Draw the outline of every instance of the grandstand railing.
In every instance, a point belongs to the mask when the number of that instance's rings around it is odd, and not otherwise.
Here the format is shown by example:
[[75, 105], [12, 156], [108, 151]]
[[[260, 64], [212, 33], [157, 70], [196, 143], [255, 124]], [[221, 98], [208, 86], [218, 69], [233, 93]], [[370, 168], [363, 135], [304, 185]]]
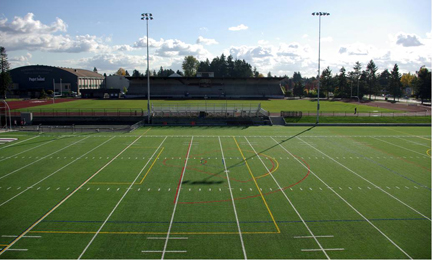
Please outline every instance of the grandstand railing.
[[199, 103], [193, 104], [171, 103], [153, 103], [151, 108], [153, 116], [158, 117], [229, 117], [256, 117], [269, 116], [269, 112], [262, 109], [260, 104], [244, 104], [222, 103]]
[[94, 116], [101, 117], [105, 116], [109, 117], [116, 116], [122, 117], [123, 116], [134, 116], [141, 117], [147, 114], [147, 112], [140, 108], [126, 108], [118, 109], [96, 108], [75, 109], [71, 108], [63, 109], [58, 108], [54, 109], [39, 109], [33, 108], [31, 109], [27, 109], [16, 111], [11, 111], [12, 116], [20, 116], [21, 112], [29, 112], [33, 113], [33, 116], [38, 116], [42, 117], [47, 116], [60, 116], [65, 117], [69, 116], [78, 117], [85, 117]]

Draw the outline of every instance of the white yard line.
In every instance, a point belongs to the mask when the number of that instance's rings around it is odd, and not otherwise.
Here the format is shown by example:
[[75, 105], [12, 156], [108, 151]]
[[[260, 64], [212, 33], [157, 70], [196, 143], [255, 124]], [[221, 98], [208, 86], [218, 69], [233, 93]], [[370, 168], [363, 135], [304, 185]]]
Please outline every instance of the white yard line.
[[168, 251], [164, 251], [150, 250], [144, 251], [146, 250], [140, 252], [145, 253], [187, 253], [187, 251], [185, 250]]
[[[275, 142], [284, 150], [289, 154], [306, 169], [319, 180], [330, 190], [344, 202], [359, 215], [366, 221], [382, 235], [391, 243], [410, 259], [412, 259], [412, 257], [410, 256], [392, 240], [383, 232], [377, 227], [368, 219], [355, 208], [338, 193], [319, 177], [302, 162], [297, 158], [283, 146], [273, 138], [272, 138], [274, 142]], [[297, 137], [297, 138], [306, 143], [308, 143], [301, 139]], [[329, 158], [333, 160], [330, 156]], [[318, 149], [314, 148], [315, 149], [319, 151]]]
[[431, 147], [430, 143], [429, 141], [429, 145], [427, 145], [420, 143], [416, 142], [406, 139], [401, 138], [399, 137], [395, 137], [395, 138], [411, 143], [422, 146], [429, 148]]
[[220, 137], [218, 137], [219, 142], [222, 156], [223, 163], [225, 171], [227, 178], [228, 185], [232, 203], [236, 220], [237, 225], [240, 239], [244, 256], [244, 259], [247, 259], [247, 256], [243, 240], [243, 238], [240, 225], [239, 222], [235, 204], [231, 186], [227, 166], [226, 168], [225, 158]]
[[9, 199], [0, 204], [0, 207], [8, 203], [9, 202], [22, 194], [45, 180], [53, 175], [67, 167], [75, 162], [84, 156], [95, 150], [106, 143], [112, 140], [112, 139], [116, 137], [114, 135], [113, 137], [107, 140], [101, 144], [95, 147], [89, 151], [70, 162], [64, 166], [55, 171], [37, 182], [28, 187], [21, 192], [17, 194]]
[[181, 188], [183, 180], [186, 170], [189, 157], [193, 142], [194, 137], [192, 136], [189, 146], [185, 161], [185, 164], [182, 173], [181, 178], [179, 182], [178, 193], [176, 198], [175, 199], [174, 207], [170, 222], [170, 223], [167, 234], [166, 239], [162, 253], [161, 259], [164, 259], [168, 242], [175, 214], [177, 205], [181, 190]]
[[327, 259], [331, 259], [330, 258], [318, 240], [300, 214], [292, 202], [288, 197], [283, 189], [275, 178], [271, 172], [262, 160], [260, 156], [258, 154], [255, 149], [246, 137], [244, 137], [249, 144], [255, 154], [259, 159], [265, 168], [276, 184], [287, 200], [298, 216], [306, 228], [317, 244], [321, 249], [322, 253], [323, 252]]
[[[326, 249], [323, 250], [327, 251], [342, 251], [345, 249], [343, 248], [330, 248]], [[301, 249], [301, 251], [306, 252], [317, 251], [321, 251], [321, 249]]]
[[50, 141], [49, 141], [45, 143], [39, 145], [35, 147], [33, 147], [31, 148], [16, 154], [10, 156], [0, 160], [0, 162], [11, 158], [15, 156], [17, 156], [21, 154], [32, 150], [42, 146], [50, 143], [59, 139], [55, 139]]
[[[147, 239], [152, 240], [164, 240], [167, 238], [165, 237], [147, 237]], [[168, 239], [177, 240], [186, 240], [189, 238], [187, 237], [171, 237]], [[160, 252], [162, 252], [161, 250]]]
[[147, 163], [144, 165], [135, 178], [117, 203], [108, 216], [102, 224], [98, 230], [84, 249], [80, 255], [77, 259], [81, 259], [87, 250], [93, 242], [110, 218], [117, 208], [136, 182], [144, 170], [151, 161], [157, 152], [165, 141], [167, 137], [166, 136], [154, 152], [152, 156], [148, 159]]
[[38, 137], [40, 136], [36, 136], [22, 141], [17, 142], [7, 146], [3, 147], [0, 148], [0, 150], [3, 149], [7, 148], [11, 146], [13, 146], [17, 144], [25, 142], [33, 139]]
[[118, 157], [131, 146], [141, 138], [141, 136], [140, 136], [136, 139], [113, 158], [107, 163], [97, 171], [85, 181], [71, 192], [70, 194], [63, 199], [56, 205], [44, 215], [39, 219], [23, 232], [7, 246], [0, 251], [0, 255], [1, 255], [12, 246], [17, 242], [30, 231], [42, 221], [59, 207], [72, 196], [99, 173], [109, 165]]
[[310, 145], [305, 141], [298, 137], [297, 138], [307, 144], [314, 149], [324, 155], [328, 158], [335, 162], [350, 172], [354, 174], [362, 179], [375, 187], [397, 201], [409, 208], [423, 217], [429, 220], [430, 221], [432, 221], [431, 218], [428, 217], [412, 207], [407, 204], [394, 196], [375, 184], [347, 167], [331, 157], [320, 150]]
[[407, 148], [402, 146], [397, 145], [383, 140], [377, 138], [373, 138], [373, 139], [389, 144], [405, 150], [413, 152], [422, 156], [426, 155], [423, 153], [418, 152]]
[[51, 153], [48, 155], [44, 156], [37, 160], [22, 167], [7, 174], [0, 177], [0, 180], [16, 172], [28, 167], [29, 166], [33, 165], [33, 164], [42, 160], [50, 156], [63, 150], [68, 148], [69, 147], [87, 139], [90, 137], [85, 137], [87, 138], [84, 138], [71, 144]]
[[302, 238], [300, 239], [307, 238], [315, 238], [313, 237], [320, 238], [332, 238], [335, 236], [331, 235], [323, 235], [319, 236], [294, 236], [294, 238]]

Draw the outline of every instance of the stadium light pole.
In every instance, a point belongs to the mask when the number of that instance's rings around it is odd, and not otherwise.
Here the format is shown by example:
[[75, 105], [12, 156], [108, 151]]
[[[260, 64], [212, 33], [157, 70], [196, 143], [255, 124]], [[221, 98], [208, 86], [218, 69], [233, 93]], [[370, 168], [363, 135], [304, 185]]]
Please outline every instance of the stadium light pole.
[[142, 20], [146, 20], [147, 34], [147, 82], [148, 94], [147, 92], [148, 100], [147, 108], [148, 112], [148, 123], [150, 123], [150, 82], [149, 73], [150, 75], [149, 68], [149, 53], [148, 34], [149, 30], [148, 23], [149, 20], [153, 20], [153, 17], [151, 13], [142, 13], [141, 21]]
[[319, 122], [319, 114], [320, 106], [319, 102], [320, 98], [320, 46], [321, 28], [321, 16], [329, 16], [330, 14], [331, 13], [321, 12], [315, 12], [311, 14], [314, 16], [319, 16], [319, 43], [318, 62], [318, 88], [317, 107], [317, 115], [316, 124], [320, 123]]

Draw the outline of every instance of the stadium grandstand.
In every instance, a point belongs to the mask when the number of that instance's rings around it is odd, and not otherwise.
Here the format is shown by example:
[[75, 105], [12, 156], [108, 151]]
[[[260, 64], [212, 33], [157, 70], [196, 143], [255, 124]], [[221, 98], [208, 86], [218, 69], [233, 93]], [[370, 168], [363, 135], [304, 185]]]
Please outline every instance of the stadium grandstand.
[[[199, 99], [203, 98], [220, 99], [282, 99], [284, 95], [280, 85], [281, 78], [224, 78], [210, 77], [206, 78], [200, 77], [150, 77], [150, 94], [151, 98], [176, 99]], [[130, 84], [126, 98], [147, 98], [147, 77], [128, 77]]]

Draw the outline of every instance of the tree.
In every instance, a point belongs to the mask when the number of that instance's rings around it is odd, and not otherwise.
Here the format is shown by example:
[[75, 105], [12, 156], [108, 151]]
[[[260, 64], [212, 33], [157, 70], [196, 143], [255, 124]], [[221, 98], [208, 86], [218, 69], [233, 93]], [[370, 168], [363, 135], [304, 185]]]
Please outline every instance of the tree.
[[125, 76], [130, 76], [130, 75], [126, 69], [125, 74]]
[[10, 65], [8, 61], [6, 51], [4, 47], [0, 46], [0, 91], [0, 95], [4, 95], [4, 99], [6, 99], [6, 94], [9, 90], [12, 83], [12, 79], [9, 72]]
[[184, 75], [183, 72], [182, 72], [178, 70], [176, 72], [178, 75], [183, 76]]
[[271, 72], [268, 72], [267, 77], [269, 78], [273, 77], [272, 76]]
[[297, 81], [296, 83], [295, 81], [293, 92], [294, 96], [299, 96], [301, 98], [304, 92], [304, 87], [301, 81]]
[[329, 99], [329, 92], [333, 92], [333, 79], [331, 73], [332, 72], [328, 66], [322, 73], [320, 79], [321, 90], [326, 92], [327, 99]]
[[336, 92], [337, 92], [337, 96], [340, 96], [341, 98], [348, 97], [348, 84], [346, 75], [346, 71], [344, 67], [343, 66], [340, 70], [340, 74], [337, 76], [338, 84], [338, 88]]
[[195, 76], [199, 65], [199, 62], [195, 57], [191, 56], [186, 56], [182, 64], [182, 68], [186, 77], [191, 77]]
[[401, 78], [401, 82], [403, 89], [407, 90], [407, 95], [411, 96], [415, 87], [416, 75], [409, 73], [404, 73]]
[[115, 74], [116, 75], [121, 76], [125, 76], [126, 74], [126, 73], [125, 69], [121, 68], [119, 68]]
[[389, 88], [390, 77], [390, 73], [387, 68], [379, 75], [378, 80], [378, 84], [380, 87], [380, 91], [386, 93], [388, 92]]
[[295, 83], [302, 82], [302, 77], [300, 72], [294, 72], [293, 77], [293, 82]]
[[421, 101], [423, 105], [424, 100], [431, 100], [431, 72], [424, 66], [423, 65], [417, 73], [417, 78], [416, 82], [417, 88], [417, 96], [422, 99], [421, 100]]
[[401, 94], [401, 80], [400, 82], [401, 77], [399, 71], [398, 66], [399, 65], [395, 64], [390, 76], [390, 81], [389, 83], [391, 92], [393, 95], [393, 101], [395, 101], [397, 95], [399, 98]]
[[373, 60], [370, 60], [370, 61], [367, 66], [366, 73], [367, 71], [367, 78], [368, 88], [367, 92], [369, 95], [369, 100], [371, 100], [371, 96], [372, 94], [376, 95], [377, 93], [376, 86], [377, 78], [376, 73], [378, 69]]
[[139, 77], [143, 75], [138, 71], [138, 70], [134, 69], [132, 75], [132, 77]]
[[357, 91], [352, 92], [355, 93], [357, 93], [359, 99], [360, 97], [360, 92], [359, 94], [360, 88], [360, 78], [362, 73], [361, 68], [361, 64], [358, 60], [353, 68], [354, 70], [352, 74], [355, 79], [356, 79]]
[[260, 73], [257, 71], [256, 67], [254, 67], [253, 72], [253, 77], [257, 78], [258, 77]]
[[98, 73], [98, 71], [96, 67], [94, 67], [93, 72]]

